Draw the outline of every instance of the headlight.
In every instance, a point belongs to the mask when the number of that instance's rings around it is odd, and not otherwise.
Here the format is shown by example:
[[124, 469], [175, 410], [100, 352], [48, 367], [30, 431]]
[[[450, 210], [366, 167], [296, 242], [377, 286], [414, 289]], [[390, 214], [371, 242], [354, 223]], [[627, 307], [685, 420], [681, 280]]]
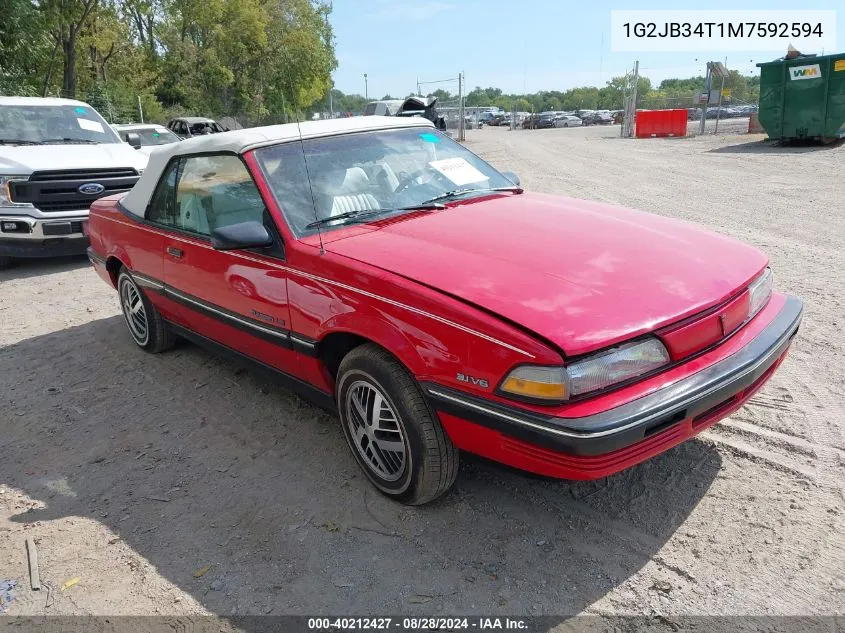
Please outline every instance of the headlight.
[[566, 373], [564, 367], [533, 366], [525, 365], [515, 369], [506, 377], [501, 386], [501, 391], [522, 397], [531, 399], [555, 401], [565, 400], [568, 396]]
[[605, 388], [651, 372], [669, 363], [670, 359], [667, 350], [657, 338], [650, 338], [637, 342], [623, 345], [585, 358], [563, 367], [521, 366], [513, 370], [501, 384], [500, 392], [538, 401], [559, 401]]
[[771, 269], [767, 267], [760, 276], [749, 285], [749, 307], [748, 318], [750, 319], [762, 309], [771, 297], [773, 290], [773, 275]]
[[30, 207], [30, 203], [18, 203], [12, 202], [9, 187], [11, 181], [20, 180], [27, 180], [29, 176], [23, 175], [11, 175], [9, 176], [0, 176], [0, 207]]
[[623, 345], [570, 364], [566, 368], [569, 381], [570, 395], [579, 395], [611, 386], [651, 372], [669, 363], [669, 355], [663, 344], [656, 337], [637, 342]]

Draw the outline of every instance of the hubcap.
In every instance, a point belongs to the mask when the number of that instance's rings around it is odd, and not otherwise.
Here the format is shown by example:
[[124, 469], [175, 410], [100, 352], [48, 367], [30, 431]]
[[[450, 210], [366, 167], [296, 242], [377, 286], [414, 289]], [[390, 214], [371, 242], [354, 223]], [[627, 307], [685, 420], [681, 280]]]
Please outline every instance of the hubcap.
[[148, 322], [142, 298], [139, 291], [131, 280], [125, 279], [121, 287], [121, 303], [124, 316], [131, 333], [137, 342], [142, 345], [147, 342], [148, 330]]
[[386, 398], [377, 387], [366, 381], [361, 380], [353, 383], [347, 392], [346, 399], [346, 422], [354, 445], [363, 460], [375, 474], [387, 481], [395, 481], [401, 477], [405, 469], [406, 451], [403, 431], [398, 416]]

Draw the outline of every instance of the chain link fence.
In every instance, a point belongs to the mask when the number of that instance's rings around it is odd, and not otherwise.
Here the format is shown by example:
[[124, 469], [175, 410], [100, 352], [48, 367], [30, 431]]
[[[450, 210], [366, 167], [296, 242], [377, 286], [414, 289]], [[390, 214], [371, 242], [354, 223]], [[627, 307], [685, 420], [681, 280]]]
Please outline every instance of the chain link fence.
[[[705, 104], [697, 104], [697, 94], [692, 94], [677, 97], [660, 98], [649, 95], [638, 96], [637, 103], [637, 110], [684, 109], [688, 112], [688, 136], [695, 136], [701, 134], [727, 134], [734, 135], [748, 132], [749, 126], [749, 118], [758, 111], [758, 106], [756, 102], [746, 101], [726, 98], [720, 103], [707, 105], [705, 114]], [[704, 115], [704, 124], [703, 129], [700, 122]]]
[[[148, 109], [140, 96], [122, 94], [105, 85], [99, 85], [77, 92], [76, 98], [91, 104], [110, 124], [135, 123], [164, 123], [173, 118], [188, 116], [207, 116], [217, 121], [228, 130], [287, 123], [298, 120], [295, 113], [256, 115], [227, 112], [195, 112], [179, 107]], [[688, 137], [703, 134], [726, 134], [733, 135], [747, 133], [749, 129], [749, 119], [757, 110], [757, 102], [740, 101], [726, 97], [721, 104], [707, 105], [703, 128], [700, 121], [705, 108], [697, 103], [698, 95], [693, 93], [670, 97], [648, 94], [637, 94], [636, 110], [686, 109], [688, 114]], [[465, 88], [457, 78], [434, 82], [420, 82], [420, 94], [439, 95], [437, 107], [446, 124], [446, 131], [455, 138], [460, 138], [462, 126], [465, 131], [479, 129], [491, 107], [461, 105]], [[523, 122], [530, 114], [508, 109], [502, 126], [519, 130], [533, 128], [529, 125], [523, 128]], [[615, 126], [620, 124], [619, 110], [610, 110]], [[54, 90], [46, 96], [63, 97], [62, 90]], [[20, 96], [37, 96], [30, 93]]]

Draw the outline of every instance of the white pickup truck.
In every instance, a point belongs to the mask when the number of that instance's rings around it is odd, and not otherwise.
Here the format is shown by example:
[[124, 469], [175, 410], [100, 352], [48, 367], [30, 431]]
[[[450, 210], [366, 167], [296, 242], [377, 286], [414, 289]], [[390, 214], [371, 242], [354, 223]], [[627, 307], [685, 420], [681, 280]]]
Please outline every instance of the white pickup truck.
[[90, 205], [96, 198], [130, 190], [146, 166], [148, 156], [134, 148], [141, 143], [137, 138], [130, 139], [131, 144], [122, 141], [118, 135], [92, 107], [79, 101], [63, 99], [0, 96], [0, 268], [9, 266], [15, 258], [46, 257], [86, 253], [87, 241], [84, 231]]

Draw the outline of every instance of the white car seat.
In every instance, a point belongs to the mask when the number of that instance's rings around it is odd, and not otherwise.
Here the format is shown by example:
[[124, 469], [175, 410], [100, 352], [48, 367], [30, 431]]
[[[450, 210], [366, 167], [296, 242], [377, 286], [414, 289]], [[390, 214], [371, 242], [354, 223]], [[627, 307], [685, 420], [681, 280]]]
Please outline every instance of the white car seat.
[[322, 170], [313, 176], [315, 185], [324, 201], [321, 207], [322, 214], [329, 216], [335, 216], [343, 213], [381, 208], [377, 198], [369, 190], [369, 179], [363, 169], [358, 166], [346, 169], [332, 170]]

